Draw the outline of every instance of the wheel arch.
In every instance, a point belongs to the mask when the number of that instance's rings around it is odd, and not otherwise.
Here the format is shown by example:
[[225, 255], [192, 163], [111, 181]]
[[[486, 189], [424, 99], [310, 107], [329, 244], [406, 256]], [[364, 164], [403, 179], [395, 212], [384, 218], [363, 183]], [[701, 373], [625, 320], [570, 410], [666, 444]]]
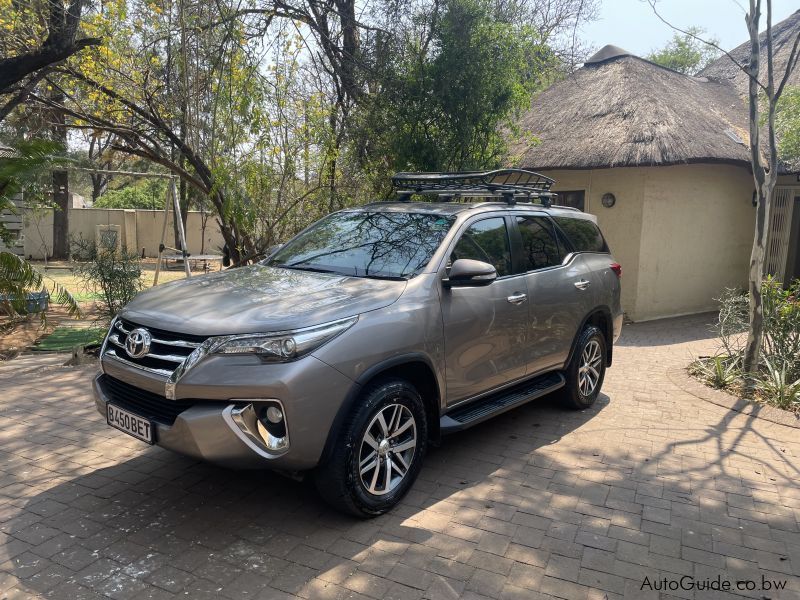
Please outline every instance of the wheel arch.
[[606, 362], [607, 366], [611, 366], [613, 358], [613, 319], [609, 307], [605, 306], [600, 306], [595, 308], [586, 315], [580, 325], [575, 334], [567, 360], [564, 365], [569, 365], [573, 357], [578, 339], [581, 333], [587, 325], [593, 325], [599, 328], [603, 334], [606, 342]]
[[353, 408], [354, 403], [365, 386], [378, 378], [391, 377], [398, 377], [408, 381], [417, 388], [421, 395], [425, 406], [428, 419], [428, 439], [434, 441], [439, 439], [439, 424], [441, 400], [442, 396], [441, 385], [432, 361], [427, 355], [420, 353], [410, 353], [393, 357], [380, 362], [366, 370], [355, 380], [338, 411], [327, 437], [319, 463], [323, 464], [330, 456], [344, 421]]

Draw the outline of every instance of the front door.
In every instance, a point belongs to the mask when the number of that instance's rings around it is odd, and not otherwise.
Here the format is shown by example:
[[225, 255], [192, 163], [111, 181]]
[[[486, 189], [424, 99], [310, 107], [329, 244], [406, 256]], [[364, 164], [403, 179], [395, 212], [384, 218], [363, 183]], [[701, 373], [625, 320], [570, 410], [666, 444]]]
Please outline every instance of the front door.
[[479, 260], [492, 264], [497, 271], [498, 279], [486, 287], [442, 288], [442, 309], [445, 339], [447, 398], [448, 405], [473, 396], [525, 376], [526, 370], [525, 349], [528, 312], [525, 277], [512, 275], [510, 243], [506, 219], [502, 217], [489, 217], [470, 223], [453, 248], [449, 260], [449, 264], [460, 258]]

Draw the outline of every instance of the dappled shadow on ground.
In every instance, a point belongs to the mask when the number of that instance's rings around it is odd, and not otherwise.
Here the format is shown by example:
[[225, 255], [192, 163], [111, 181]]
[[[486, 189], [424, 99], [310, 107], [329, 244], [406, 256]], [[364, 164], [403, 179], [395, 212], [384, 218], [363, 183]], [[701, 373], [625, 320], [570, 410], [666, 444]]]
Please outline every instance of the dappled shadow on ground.
[[[322, 503], [313, 487], [269, 472], [227, 470], [135, 443], [97, 422], [101, 419], [78, 409], [74, 421], [90, 421], [91, 427], [70, 430], [64, 420], [33, 418], [17, 444], [4, 436], [3, 451], [9, 459], [6, 483], [12, 478], [17, 481], [3, 489], [4, 501], [14, 506], [0, 528], [14, 542], [0, 562], [27, 592], [65, 598], [83, 597], [91, 591], [113, 596], [125, 590], [186, 591], [191, 596], [221, 590], [233, 599], [280, 592], [316, 597], [315, 588], [372, 586], [370, 590], [409, 592], [421, 587], [405, 571], [418, 568], [426, 589], [434, 583], [459, 596], [481, 565], [483, 550], [478, 550], [486, 526], [501, 522], [512, 503], [525, 502], [537, 512], [550, 510], [547, 502], [534, 501], [553, 483], [551, 467], [537, 464], [537, 451], [581, 427], [606, 406], [609, 398], [603, 396], [592, 410], [565, 412], [552, 397], [542, 399], [447, 439], [440, 448], [432, 448], [418, 482], [396, 510], [378, 519], [362, 521], [337, 513]], [[61, 439], [64, 453], [46, 456], [48, 444], [35, 441]], [[425, 564], [435, 560], [443, 574], [425, 570]], [[29, 459], [42, 455], [37, 469]]]
[[[20, 590], [22, 597], [115, 598], [342, 598], [358, 593], [374, 598], [459, 598], [472, 593], [491, 598], [651, 598], [641, 590], [641, 580], [668, 577], [786, 580], [794, 595], [772, 594], [775, 599], [800, 595], [800, 540], [796, 512], [800, 507], [800, 447], [794, 431], [684, 396], [663, 374], [683, 356], [666, 360], [663, 347], [620, 347], [601, 398], [591, 410], [564, 411], [553, 397], [544, 398], [444, 440], [442, 446], [431, 450], [419, 479], [401, 504], [387, 516], [361, 522], [328, 509], [311, 486], [265, 472], [236, 472], [193, 461], [140, 443], [105, 426], [86, 393], [90, 370], [55, 370], [32, 376], [22, 387], [0, 369], [0, 536], [1, 591]], [[704, 338], [674, 331], [675, 339]]]

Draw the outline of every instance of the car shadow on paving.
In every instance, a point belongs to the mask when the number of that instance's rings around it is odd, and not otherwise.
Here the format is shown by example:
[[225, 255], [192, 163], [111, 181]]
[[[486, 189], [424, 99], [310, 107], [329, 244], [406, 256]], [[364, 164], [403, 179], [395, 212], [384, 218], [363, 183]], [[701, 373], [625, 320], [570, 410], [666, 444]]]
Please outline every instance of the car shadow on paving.
[[[36, 421], [35, 432], [29, 430], [26, 441], [41, 440], [42, 445], [13, 455], [9, 471], [22, 477], [1, 490], [12, 506], [3, 510], [4, 560], [0, 568], [17, 578], [19, 589], [52, 598], [161, 597], [188, 593], [189, 597], [270, 598], [285, 594], [309, 597], [423, 597], [458, 597], [469, 589], [493, 596], [500, 592], [515, 563], [517, 571], [544, 560], [545, 550], [531, 554], [550, 528], [556, 542], [579, 523], [564, 523], [535, 513], [560, 510], [542, 497], [557, 475], [550, 460], [536, 461], [536, 449], [557, 443], [561, 436], [585, 424], [608, 404], [604, 395], [592, 410], [566, 412], [550, 397], [446, 439], [442, 447], [431, 449], [417, 484], [393, 513], [365, 522], [334, 512], [320, 501], [312, 485], [268, 472], [227, 470], [135, 443], [105, 426], [84, 407], [53, 419]], [[566, 479], [562, 484], [578, 497], [595, 495], [590, 484], [577, 488]], [[90, 422], [92, 427], [70, 430], [69, 423]], [[51, 468], [65, 473], [55, 485]], [[506, 557], [510, 547], [522, 562]], [[65, 457], [53, 444], [60, 438]], [[112, 465], [92, 468], [94, 460]], [[134, 458], [115, 459], [134, 450]], [[97, 444], [98, 433], [107, 439]], [[69, 396], [68, 383], [61, 388]]]
[[676, 590], [660, 597], [800, 599], [800, 448], [797, 431], [715, 406], [681, 393], [664, 374], [685, 361], [688, 350], [705, 352], [704, 334], [679, 331], [700, 327], [690, 319], [670, 322], [675, 348], [648, 342], [664, 325], [644, 324], [628, 327], [599, 401], [589, 411], [564, 411], [554, 397], [546, 397], [444, 440], [442, 447], [431, 449], [416, 485], [397, 508], [383, 517], [363, 522], [334, 512], [321, 502], [312, 486], [268, 472], [237, 472], [190, 460], [141, 443], [105, 425], [88, 393], [93, 368], [63, 369], [51, 364], [43, 370], [22, 361], [15, 370], [0, 366], [0, 598], [124, 599], [189, 598], [467, 598], [658, 599], [659, 593], [641, 589], [642, 580], [683, 577], [787, 581], [788, 589], [781, 592], [744, 591], [734, 595]]

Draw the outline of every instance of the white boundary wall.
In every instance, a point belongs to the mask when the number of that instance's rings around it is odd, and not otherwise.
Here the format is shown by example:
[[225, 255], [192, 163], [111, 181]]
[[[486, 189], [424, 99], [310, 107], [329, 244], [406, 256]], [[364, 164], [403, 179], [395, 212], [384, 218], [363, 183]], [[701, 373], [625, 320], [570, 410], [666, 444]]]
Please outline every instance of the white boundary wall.
[[[141, 255], [143, 249], [146, 257], [157, 257], [163, 223], [164, 211], [85, 208], [71, 208], [69, 212], [69, 235], [75, 238], [95, 239], [97, 225], [119, 225], [122, 244]], [[24, 238], [24, 256], [42, 260], [46, 253], [52, 253], [53, 233], [53, 209], [33, 211], [27, 208], [24, 212], [23, 234]], [[221, 254], [221, 248], [224, 243], [215, 218], [207, 214], [206, 232], [202, 232], [202, 214], [196, 211], [188, 211], [186, 233], [189, 254], [211, 254]], [[174, 239], [171, 212], [164, 244], [174, 246]], [[205, 245], [201, 244], [205, 237]]]

